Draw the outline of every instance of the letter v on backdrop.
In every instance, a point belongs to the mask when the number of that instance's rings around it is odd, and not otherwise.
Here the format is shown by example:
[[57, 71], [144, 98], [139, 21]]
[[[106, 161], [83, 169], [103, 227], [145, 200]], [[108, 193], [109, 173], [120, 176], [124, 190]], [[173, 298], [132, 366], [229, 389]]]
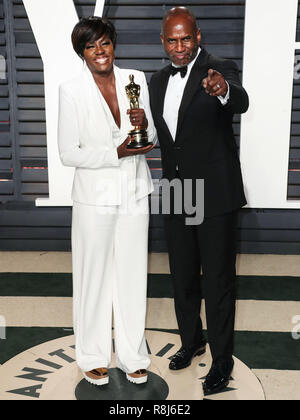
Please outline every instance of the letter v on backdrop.
[[[71, 32], [78, 21], [78, 17], [73, 0], [23, 0], [24, 5], [42, 58], [44, 67], [45, 94], [46, 116], [47, 140], [48, 169], [49, 185], [49, 199], [38, 199], [35, 205], [42, 206], [68, 206], [72, 204], [71, 197], [71, 187], [74, 169], [63, 167], [59, 158], [57, 142], [58, 100], [58, 86], [65, 80], [72, 78], [74, 74], [82, 68], [82, 62], [76, 55], [73, 50], [71, 42]], [[94, 16], [102, 16], [105, 0], [97, 0]]]
[[[242, 118], [240, 154], [245, 186], [249, 207], [256, 208], [300, 208], [300, 201], [287, 200], [287, 190], [293, 82], [295, 50], [300, 48], [300, 44], [296, 42], [298, 0], [246, 0], [243, 82], [250, 96], [250, 109]], [[75, 72], [80, 70], [82, 64], [73, 51], [70, 38], [71, 32], [78, 19], [73, 0], [23, 0], [37, 43], [44, 65], [49, 185], [49, 199], [38, 199], [35, 203], [39, 206], [67, 206], [72, 204], [70, 197], [73, 169], [62, 167], [59, 158], [57, 144], [58, 88], [61, 82], [72, 77]], [[96, 4], [95, 15], [102, 16], [105, 0], [98, 0]]]

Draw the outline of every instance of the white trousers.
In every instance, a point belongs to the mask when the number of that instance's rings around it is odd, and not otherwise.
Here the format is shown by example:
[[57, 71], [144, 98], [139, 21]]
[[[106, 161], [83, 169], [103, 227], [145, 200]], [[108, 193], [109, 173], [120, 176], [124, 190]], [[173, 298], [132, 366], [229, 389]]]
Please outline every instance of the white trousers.
[[120, 207], [101, 207], [84, 205], [79, 203], [74, 203], [72, 221], [73, 298], [73, 318], [76, 343], [76, 355], [78, 366], [84, 371], [89, 371], [101, 367], [108, 367], [111, 361], [112, 327], [112, 311], [114, 320], [114, 335], [117, 367], [129, 374], [139, 369], [147, 369], [150, 364], [144, 333], [146, 312], [148, 240], [149, 213], [148, 206], [148, 196], [140, 201], [131, 203], [130, 209], [124, 212]]

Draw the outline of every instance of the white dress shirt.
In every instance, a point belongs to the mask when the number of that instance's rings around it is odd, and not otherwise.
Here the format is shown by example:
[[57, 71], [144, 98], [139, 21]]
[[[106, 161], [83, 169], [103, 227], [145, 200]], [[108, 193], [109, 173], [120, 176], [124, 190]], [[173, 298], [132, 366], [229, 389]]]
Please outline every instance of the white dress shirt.
[[[170, 76], [167, 88], [165, 97], [163, 117], [168, 127], [174, 141], [175, 141], [177, 129], [179, 109], [181, 104], [185, 88], [190, 75], [192, 69], [201, 51], [200, 47], [198, 53], [193, 61], [188, 64], [187, 69], [187, 74], [183, 79], [179, 71], [175, 76]], [[229, 99], [230, 92], [228, 83], [226, 82], [228, 86], [228, 91], [226, 97], [218, 96], [218, 99], [221, 101], [222, 105], [226, 105]], [[172, 63], [173, 67], [178, 67], [176, 66]]]

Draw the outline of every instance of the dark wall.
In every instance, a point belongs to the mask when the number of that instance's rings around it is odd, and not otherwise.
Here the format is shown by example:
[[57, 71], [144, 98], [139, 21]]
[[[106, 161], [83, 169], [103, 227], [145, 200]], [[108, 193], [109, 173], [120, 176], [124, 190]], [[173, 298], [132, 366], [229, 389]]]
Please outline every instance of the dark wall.
[[[48, 183], [43, 65], [23, 4], [21, 0], [0, 0], [0, 54], [6, 57], [7, 65], [7, 80], [0, 80], [0, 250], [70, 250], [70, 234], [71, 208], [35, 208], [34, 199], [48, 196]], [[245, 1], [235, 0], [161, 1], [157, 0], [112, 0], [106, 3], [105, 13], [114, 22], [118, 32], [117, 63], [120, 67], [135, 68], [145, 71], [148, 81], [153, 72], [160, 69], [168, 63], [162, 48], [159, 37], [162, 17], [167, 9], [175, 5], [185, 5], [191, 7], [197, 17], [203, 36], [203, 46], [213, 54], [235, 60], [239, 66], [242, 78]], [[300, 253], [300, 210], [289, 211], [279, 210], [244, 210], [240, 211], [239, 232], [239, 251], [245, 253]], [[295, 80], [288, 194], [290, 198], [300, 198], [300, 82]], [[152, 216], [150, 230], [150, 250], [155, 251], [166, 251], [162, 216]], [[148, 161], [154, 179], [160, 178], [161, 170], [159, 144], [149, 157]], [[93, 15], [95, 0], [74, 0], [79, 17]], [[238, 116], [233, 123], [238, 147], [239, 145], [240, 124]]]

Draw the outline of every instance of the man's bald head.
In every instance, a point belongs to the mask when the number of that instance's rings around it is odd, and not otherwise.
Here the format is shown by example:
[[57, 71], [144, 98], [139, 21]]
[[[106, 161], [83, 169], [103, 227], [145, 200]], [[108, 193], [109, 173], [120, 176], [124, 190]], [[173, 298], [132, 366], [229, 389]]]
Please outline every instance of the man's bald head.
[[168, 11], [163, 21], [163, 26], [161, 36], [161, 41], [168, 56], [174, 65], [180, 67], [184, 67], [194, 60], [197, 54], [201, 40], [201, 35], [200, 31], [197, 27], [196, 19], [192, 12], [187, 7], [175, 7]]
[[166, 33], [165, 32], [165, 28], [169, 21], [175, 18], [183, 18], [189, 20], [190, 20], [193, 25], [195, 32], [199, 31], [198, 30], [196, 19], [193, 13], [186, 7], [181, 6], [183, 7], [175, 7], [169, 10], [166, 14], [163, 20], [162, 27], [162, 34]]

